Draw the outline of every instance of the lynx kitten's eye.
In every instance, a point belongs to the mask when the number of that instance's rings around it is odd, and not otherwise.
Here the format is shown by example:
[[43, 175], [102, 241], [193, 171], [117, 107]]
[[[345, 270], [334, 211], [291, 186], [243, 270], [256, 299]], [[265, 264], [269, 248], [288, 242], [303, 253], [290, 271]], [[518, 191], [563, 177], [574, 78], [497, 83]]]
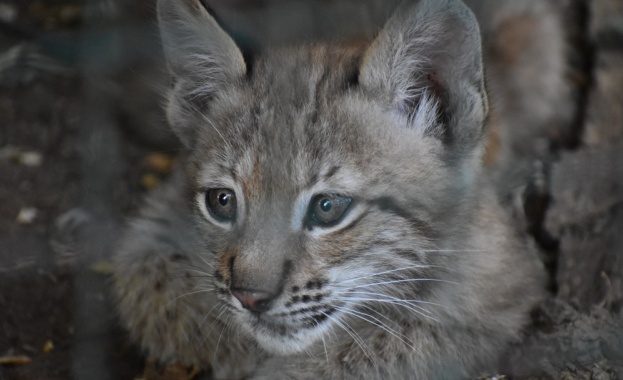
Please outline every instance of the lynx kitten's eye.
[[217, 189], [211, 189], [206, 192], [206, 201], [207, 207], [211, 214], [217, 219], [221, 221], [232, 221], [235, 219], [237, 202], [236, 201], [236, 196], [233, 190], [222, 188]]
[[320, 194], [313, 198], [310, 204], [310, 210], [309, 217], [312, 224], [323, 226], [327, 226], [336, 223], [343, 217], [352, 201], [352, 198], [333, 194]]

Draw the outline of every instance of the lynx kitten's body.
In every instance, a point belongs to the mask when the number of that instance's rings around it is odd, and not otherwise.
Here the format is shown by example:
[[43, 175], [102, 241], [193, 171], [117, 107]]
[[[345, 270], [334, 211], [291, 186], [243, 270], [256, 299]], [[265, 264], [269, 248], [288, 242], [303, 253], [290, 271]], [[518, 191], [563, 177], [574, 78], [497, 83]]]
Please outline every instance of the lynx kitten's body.
[[150, 196], [140, 216], [133, 221], [116, 258], [115, 282], [121, 316], [132, 336], [151, 355], [164, 362], [178, 361], [210, 367], [215, 378], [366, 379], [463, 379], [494, 368], [508, 343], [516, 338], [541, 294], [543, 272], [535, 255], [516, 237], [482, 176], [480, 166], [488, 107], [483, 78], [479, 28], [472, 13], [460, 1], [424, 0], [401, 7], [369, 46], [318, 45], [268, 51], [246, 62], [237, 46], [197, 0], [160, 0], [158, 6], [161, 30], [174, 86], [169, 98], [169, 123], [189, 149], [189, 157], [169, 182]]

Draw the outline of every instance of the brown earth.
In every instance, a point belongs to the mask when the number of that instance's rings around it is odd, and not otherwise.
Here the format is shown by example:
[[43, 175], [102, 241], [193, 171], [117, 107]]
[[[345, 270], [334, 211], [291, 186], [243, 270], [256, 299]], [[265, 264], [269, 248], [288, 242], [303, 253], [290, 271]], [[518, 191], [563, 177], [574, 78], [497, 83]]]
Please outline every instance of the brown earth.
[[[135, 211], [146, 191], [164, 179], [179, 146], [165, 128], [157, 90], [165, 86], [153, 17], [153, 6], [138, 2], [117, 3], [100, 1], [46, 0], [29, 2], [0, 0], [0, 379], [131, 379], [141, 377], [145, 360], [119, 329], [108, 291], [109, 275], [108, 262], [125, 217]], [[623, 6], [619, 0], [570, 0], [564, 3], [570, 8], [571, 80], [576, 84], [577, 113], [572, 127], [577, 141], [567, 146], [552, 145], [552, 157], [542, 162], [535, 179], [527, 179], [525, 228], [541, 251], [551, 273], [551, 296], [535, 313], [524, 343], [513, 348], [505, 359], [508, 379], [623, 379], [623, 111]], [[269, 2], [230, 1], [212, 1], [225, 15], [245, 9], [253, 15]], [[145, 375], [152, 380], [166, 370], [151, 364]], [[183, 379], [189, 371], [169, 368], [169, 379]], [[380, 1], [371, 3], [378, 8], [378, 20], [384, 18]], [[343, 12], [352, 12], [353, 5], [346, 1]]]

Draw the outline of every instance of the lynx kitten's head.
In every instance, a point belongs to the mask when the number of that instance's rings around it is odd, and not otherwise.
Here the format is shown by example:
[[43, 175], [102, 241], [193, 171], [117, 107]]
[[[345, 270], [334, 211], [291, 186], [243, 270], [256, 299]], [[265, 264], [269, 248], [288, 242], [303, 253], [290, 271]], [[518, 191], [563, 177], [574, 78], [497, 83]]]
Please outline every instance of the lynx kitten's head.
[[246, 61], [238, 47], [197, 0], [159, 0], [158, 11], [167, 60], [175, 82], [167, 106], [170, 124], [192, 152], [192, 189], [200, 228], [206, 240], [206, 250], [198, 253], [213, 275], [214, 286], [232, 321], [253, 336], [265, 349], [275, 352], [299, 351], [330, 334], [332, 329], [348, 329], [348, 318], [376, 318], [393, 313], [412, 314], [414, 319], [431, 319], [431, 312], [423, 302], [434, 287], [445, 256], [439, 254], [464, 211], [478, 171], [487, 104], [484, 90], [478, 27], [470, 11], [458, 1], [425, 0], [402, 7], [369, 46], [355, 47], [318, 45], [268, 51]]

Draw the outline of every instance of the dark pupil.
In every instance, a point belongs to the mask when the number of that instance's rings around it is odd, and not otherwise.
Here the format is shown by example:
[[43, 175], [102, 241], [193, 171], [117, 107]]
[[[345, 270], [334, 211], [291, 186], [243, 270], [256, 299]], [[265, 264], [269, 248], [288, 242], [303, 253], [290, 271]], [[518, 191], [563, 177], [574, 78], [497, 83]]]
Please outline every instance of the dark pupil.
[[220, 205], [224, 207], [228, 204], [231, 197], [231, 194], [227, 193], [222, 193], [218, 195], [218, 201]]
[[230, 222], [234, 220], [236, 215], [236, 194], [230, 189], [220, 188], [218, 189], [210, 189], [206, 195], [206, 201], [208, 209], [213, 216], [222, 221], [226, 221]]
[[322, 199], [320, 203], [320, 209], [325, 212], [329, 212], [331, 210], [332, 206], [332, 205], [331, 201], [325, 198], [326, 199]]

